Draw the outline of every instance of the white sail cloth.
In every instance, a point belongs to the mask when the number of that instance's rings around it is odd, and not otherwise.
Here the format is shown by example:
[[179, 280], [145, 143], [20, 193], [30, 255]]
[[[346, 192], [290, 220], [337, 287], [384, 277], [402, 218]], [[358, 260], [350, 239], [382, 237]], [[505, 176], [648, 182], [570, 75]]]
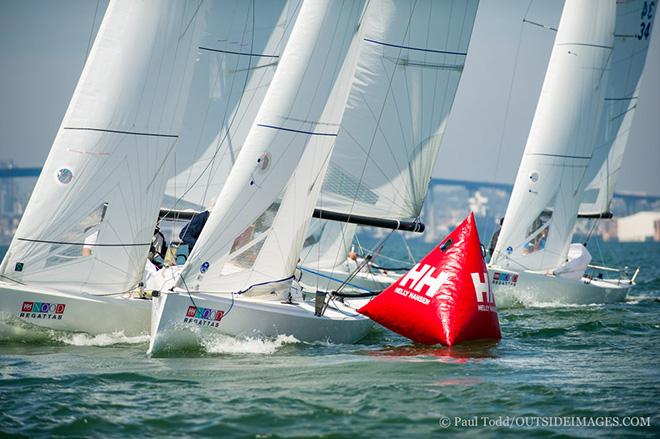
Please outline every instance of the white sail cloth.
[[630, 0], [616, 3], [616, 24], [614, 36], [614, 48], [612, 52], [599, 137], [587, 178], [592, 180], [585, 190], [579, 210], [580, 215], [597, 215], [609, 212], [610, 206], [618, 176], [639, 97], [640, 77], [645, 65], [651, 29], [655, 16], [655, 3], [642, 0]]
[[204, 34], [201, 39], [199, 55], [195, 67], [191, 93], [176, 156], [176, 175], [168, 181], [163, 206], [168, 208], [204, 210], [219, 194], [251, 127], [271, 81], [300, 7], [301, 0], [222, 0], [211, 2]]
[[551, 270], [561, 265], [566, 259], [583, 190], [588, 182], [586, 175], [596, 148], [608, 78], [609, 62], [613, 51], [616, 10], [615, 1], [589, 2], [566, 0], [547, 72], [525, 150], [493, 258], [493, 265], [517, 269], [540, 270]]
[[384, 0], [371, 3], [366, 18], [366, 28], [353, 84], [329, 168], [317, 206], [331, 211], [395, 220], [411, 219], [419, 216], [466, 58], [478, 2], [459, 0]]
[[[414, 219], [419, 216], [427, 192], [430, 175], [435, 164], [455, 95], [465, 62], [477, 8], [478, 1], [450, 0], [384, 0], [372, 4], [365, 18], [366, 26], [354, 81], [317, 207], [336, 212], [396, 220]], [[302, 256], [304, 265], [316, 269], [342, 266], [356, 230], [355, 226], [328, 225], [321, 230], [322, 236], [314, 239], [319, 230], [313, 230], [306, 242], [315, 242], [313, 247], [306, 246]]]
[[304, 2], [268, 91], [242, 149], [178, 282], [179, 287], [208, 292], [222, 292], [243, 290], [254, 285], [291, 277], [294, 271], [340, 123], [353, 76], [361, 35], [364, 2], [341, 2], [327, 0]]
[[118, 0], [110, 3], [65, 116], [21, 222], [0, 270], [3, 277], [29, 284], [44, 285], [64, 291], [107, 294], [125, 291], [140, 281], [166, 181], [168, 177], [187, 99], [196, 49], [205, 10], [199, 1], [152, 0], [146, 1]]

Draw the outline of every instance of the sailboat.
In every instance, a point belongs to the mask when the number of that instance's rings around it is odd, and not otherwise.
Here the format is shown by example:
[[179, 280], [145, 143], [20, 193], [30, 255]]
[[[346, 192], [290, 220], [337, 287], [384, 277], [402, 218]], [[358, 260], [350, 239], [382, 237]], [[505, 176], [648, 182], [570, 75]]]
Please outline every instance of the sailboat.
[[[209, 209], [222, 189], [252, 126], [277, 67], [302, 1], [298, 0], [257, 0], [248, 2], [241, 0], [213, 1], [208, 7], [206, 28], [200, 39], [199, 55], [195, 63], [190, 95], [176, 152], [174, 175], [168, 180], [160, 211], [159, 224], [171, 246], [169, 251], [185, 258], [186, 250], [181, 251], [178, 233], [183, 223], [189, 221], [200, 212]], [[176, 265], [176, 257], [164, 262], [164, 269], [145, 271], [145, 291], [168, 289], [174, 285], [183, 265]]]
[[[399, 73], [396, 64], [418, 63], [407, 73], [423, 76], [423, 69], [460, 71], [465, 54], [403, 45], [435, 25], [427, 15], [422, 31], [409, 20], [406, 25], [390, 26], [391, 22], [402, 23], [399, 13], [410, 14], [412, 2], [371, 2], [364, 12], [355, 3], [348, 7], [332, 2], [305, 2], [254, 125], [179, 280], [176, 290], [155, 299], [150, 353], [188, 341], [210, 330], [232, 335], [262, 335], [290, 334], [303, 341], [328, 340], [339, 343], [353, 342], [363, 337], [373, 323], [347, 304], [318, 295], [315, 303], [306, 302], [294, 277], [295, 269], [312, 214], [316, 217], [356, 223], [361, 222], [393, 225], [404, 221], [366, 217], [354, 213], [319, 209], [319, 194], [327, 166], [340, 173], [330, 159], [333, 145], [341, 135], [347, 111], [357, 104], [349, 99], [349, 90], [357, 94], [356, 84], [363, 80], [361, 87], [380, 87], [378, 95], [387, 97], [393, 88], [379, 81], [381, 73], [370, 79], [369, 69], [385, 60], [394, 65], [389, 74]], [[444, 118], [452, 102], [456, 84], [437, 81], [449, 92], [438, 93]], [[433, 136], [421, 140], [407, 151], [418, 160], [429, 145], [440, 140]], [[455, 38], [438, 38], [440, 44], [467, 46], [470, 31]], [[337, 35], [350, 35], [353, 41], [342, 40], [344, 56], [328, 56], [339, 49]], [[373, 58], [356, 74], [355, 63], [364, 56]], [[340, 62], [345, 57], [342, 68], [332, 67], [333, 76], [328, 76], [329, 60]], [[466, 20], [460, 24], [471, 29], [477, 2]], [[429, 123], [425, 115], [416, 114], [418, 124]], [[341, 196], [351, 196], [355, 186], [347, 186]], [[336, 32], [327, 35], [328, 20]], [[411, 221], [406, 227], [420, 228], [420, 224]], [[418, 90], [407, 99], [422, 98]], [[375, 48], [363, 54], [367, 43]], [[440, 24], [448, 23], [451, 17], [444, 17]]]
[[189, 66], [194, 63], [205, 10], [199, 1], [145, 1], [117, 0], [109, 5], [69, 106], [20, 224], [0, 268], [0, 309], [5, 318], [54, 329], [86, 332], [94, 334], [122, 331], [128, 336], [149, 331], [151, 302], [132, 297], [130, 292], [141, 281], [161, 198], [170, 172], [174, 149], [179, 136], [191, 78]]
[[342, 220], [352, 222], [344, 225], [317, 220], [307, 240], [300, 267], [302, 285], [309, 291], [333, 291], [341, 287], [346, 291], [361, 293], [381, 291], [398, 279], [399, 275], [364, 264], [358, 271], [358, 261], [348, 259], [357, 224], [422, 233], [425, 229], [419, 218], [466, 59], [478, 1], [419, 1], [415, 2], [375, 2], [367, 23], [367, 35], [363, 40], [354, 83], [317, 206], [317, 217]]
[[578, 215], [595, 218], [608, 217], [617, 172], [622, 162], [623, 153], [639, 96], [639, 79], [645, 63], [649, 33], [655, 10], [645, 1], [584, 3], [580, 1], [566, 0], [538, 105], [511, 198], [489, 269], [490, 279], [500, 304], [513, 301], [529, 304], [537, 303], [586, 304], [623, 301], [634, 282], [636, 274], [630, 278], [623, 275], [612, 278], [606, 275], [620, 270], [590, 265], [591, 256], [584, 245], [571, 242]]
[[291, 334], [304, 341], [330, 339], [339, 342], [351, 342], [362, 338], [371, 325], [370, 320], [342, 304], [330, 307], [321, 317], [313, 305], [302, 301], [299, 287], [293, 281], [293, 274], [337, 133], [350, 88], [363, 30], [364, 2], [341, 3], [327, 0], [303, 3], [269, 88], [250, 131], [204, 228], [180, 275], [174, 290], [163, 293], [153, 301], [152, 334], [149, 351], [153, 353], [175, 345], [192, 332], [217, 330], [230, 335], [260, 335]]

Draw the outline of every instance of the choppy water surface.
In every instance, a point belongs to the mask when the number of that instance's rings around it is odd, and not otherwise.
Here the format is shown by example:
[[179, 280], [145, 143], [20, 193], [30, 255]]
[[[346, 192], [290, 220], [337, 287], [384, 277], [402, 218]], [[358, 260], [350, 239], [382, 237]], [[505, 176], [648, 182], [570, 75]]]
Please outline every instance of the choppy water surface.
[[[628, 244], [609, 246], [617, 264], [642, 267], [638, 285], [626, 303], [603, 306], [514, 308], [499, 311], [504, 339], [498, 344], [474, 343], [451, 349], [420, 347], [384, 329], [376, 329], [358, 345], [302, 344], [289, 337], [265, 340], [219, 337], [205, 341], [200, 350], [165, 358], [147, 358], [148, 337], [127, 338], [118, 333], [93, 337], [77, 334], [63, 334], [0, 326], [0, 433], [27, 436], [223, 436], [327, 436], [336, 437], [425, 436], [451, 430], [473, 436], [495, 436], [504, 433], [543, 436], [565, 435], [582, 437], [624, 435], [659, 436], [660, 430], [660, 244]], [[610, 424], [647, 424], [651, 426], [605, 426]], [[576, 426], [557, 425], [584, 422], [594, 425]]]

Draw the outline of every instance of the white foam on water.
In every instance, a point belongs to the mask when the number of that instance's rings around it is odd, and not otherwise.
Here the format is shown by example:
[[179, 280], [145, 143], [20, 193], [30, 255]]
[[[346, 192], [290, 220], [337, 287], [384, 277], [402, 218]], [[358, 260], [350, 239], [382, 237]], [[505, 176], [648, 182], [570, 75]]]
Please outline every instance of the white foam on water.
[[57, 340], [65, 344], [76, 346], [109, 346], [119, 344], [133, 344], [148, 343], [150, 339], [150, 335], [127, 336], [122, 332], [115, 332], [115, 333], [92, 335], [81, 333], [63, 335], [57, 338]]
[[269, 355], [275, 353], [278, 349], [287, 344], [294, 344], [299, 342], [295, 337], [288, 335], [280, 335], [275, 338], [242, 337], [238, 338], [220, 334], [216, 334], [212, 336], [207, 336], [202, 339], [201, 343], [206, 352], [217, 354], [264, 354]]
[[531, 301], [529, 302], [525, 302], [524, 305], [525, 308], [552, 308], [556, 309], [567, 308], [591, 308], [595, 309], [599, 308], [603, 308], [605, 305], [601, 303], [583, 304], [569, 304], [558, 302], [537, 302]]
[[28, 343], [43, 343], [53, 339], [54, 331], [44, 328], [32, 325], [28, 325], [16, 319], [17, 320], [0, 320], [0, 341], [4, 341]]
[[653, 301], [658, 300], [658, 296], [644, 295], [637, 295], [633, 296], [629, 296], [627, 297], [625, 302], [623, 303], [634, 305], [638, 304], [642, 302]]

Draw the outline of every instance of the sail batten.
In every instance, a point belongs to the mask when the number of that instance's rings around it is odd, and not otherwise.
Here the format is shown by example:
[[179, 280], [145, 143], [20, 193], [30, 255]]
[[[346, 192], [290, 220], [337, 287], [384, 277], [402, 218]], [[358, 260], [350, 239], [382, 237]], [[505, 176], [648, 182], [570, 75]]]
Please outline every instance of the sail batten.
[[177, 138], [180, 136], [177, 134], [153, 133], [145, 132], [125, 131], [109, 129], [100, 128], [84, 127], [72, 127], [68, 126], [61, 129], [66, 130], [92, 131], [95, 131], [107, 133], [122, 134], [140, 136], [162, 137], [169, 138]]

